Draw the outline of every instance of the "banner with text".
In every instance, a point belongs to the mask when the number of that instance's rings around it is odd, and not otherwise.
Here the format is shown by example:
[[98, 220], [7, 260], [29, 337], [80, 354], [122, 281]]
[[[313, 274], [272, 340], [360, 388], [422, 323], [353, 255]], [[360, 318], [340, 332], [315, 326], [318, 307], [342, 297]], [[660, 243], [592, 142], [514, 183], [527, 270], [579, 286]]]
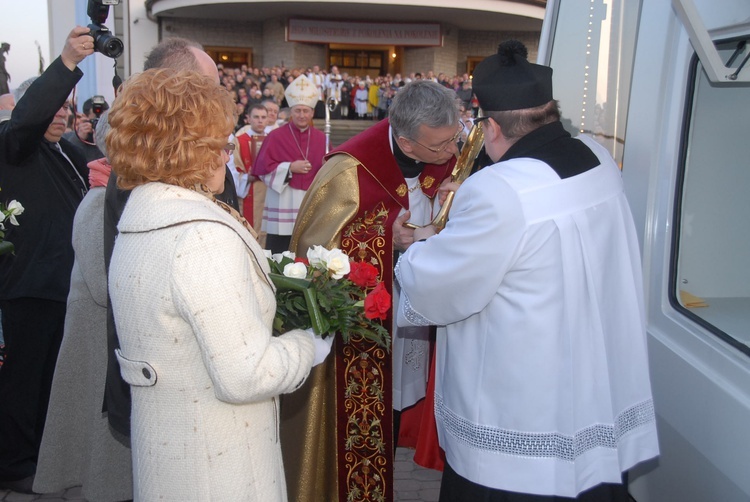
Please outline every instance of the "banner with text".
[[346, 22], [302, 19], [288, 19], [287, 41], [302, 42], [377, 45], [416, 46], [442, 46], [440, 24], [378, 23]]

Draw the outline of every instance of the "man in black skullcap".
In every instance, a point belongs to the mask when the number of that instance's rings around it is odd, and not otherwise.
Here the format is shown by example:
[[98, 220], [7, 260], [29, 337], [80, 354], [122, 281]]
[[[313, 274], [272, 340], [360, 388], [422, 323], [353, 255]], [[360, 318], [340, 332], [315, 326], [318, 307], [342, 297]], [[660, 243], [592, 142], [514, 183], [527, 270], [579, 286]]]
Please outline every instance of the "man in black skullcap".
[[528, 63], [525, 46], [515, 41], [502, 44], [497, 53], [476, 66], [473, 89], [486, 116], [482, 121], [486, 151], [495, 163], [474, 174], [457, 189], [446, 228], [437, 235], [431, 226], [415, 230], [415, 241], [395, 266], [401, 289], [399, 323], [445, 325], [445, 333], [437, 333], [435, 411], [440, 443], [447, 454], [440, 501], [520, 502], [561, 500], [628, 501], [624, 473], [634, 465], [658, 455], [655, 419], [648, 373], [639, 248], [619, 169], [607, 151], [589, 137], [572, 138], [563, 128], [552, 90], [552, 68]]

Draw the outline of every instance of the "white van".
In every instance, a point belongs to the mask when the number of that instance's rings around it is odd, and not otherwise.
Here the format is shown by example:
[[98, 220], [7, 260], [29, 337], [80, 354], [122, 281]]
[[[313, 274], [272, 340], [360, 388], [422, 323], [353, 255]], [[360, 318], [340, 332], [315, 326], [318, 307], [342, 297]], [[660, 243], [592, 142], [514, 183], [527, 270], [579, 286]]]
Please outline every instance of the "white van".
[[639, 232], [644, 266], [651, 373], [661, 452], [659, 459], [640, 467], [630, 474], [630, 493], [637, 502], [748, 502], [750, 496], [750, 64], [746, 64], [750, 50], [750, 0], [548, 0], [538, 62], [553, 67], [555, 97], [559, 100], [565, 123], [572, 133], [588, 133], [607, 146], [622, 168], [623, 179]]

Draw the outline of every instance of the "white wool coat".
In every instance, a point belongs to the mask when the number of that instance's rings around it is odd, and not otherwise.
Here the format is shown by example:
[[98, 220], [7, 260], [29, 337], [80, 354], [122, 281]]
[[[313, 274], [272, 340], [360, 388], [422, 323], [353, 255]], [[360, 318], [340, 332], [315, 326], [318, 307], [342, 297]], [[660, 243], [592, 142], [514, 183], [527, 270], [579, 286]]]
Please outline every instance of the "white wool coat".
[[135, 188], [122, 215], [109, 273], [109, 286], [121, 348], [118, 354], [122, 376], [131, 386], [134, 499], [144, 501], [282, 501], [287, 499], [279, 439], [277, 395], [297, 389], [308, 376], [313, 360], [313, 342], [308, 334], [298, 329], [275, 338], [270, 334], [276, 305], [274, 290], [267, 276], [268, 268], [262, 249], [242, 225], [204, 195], [175, 186], [151, 183]]

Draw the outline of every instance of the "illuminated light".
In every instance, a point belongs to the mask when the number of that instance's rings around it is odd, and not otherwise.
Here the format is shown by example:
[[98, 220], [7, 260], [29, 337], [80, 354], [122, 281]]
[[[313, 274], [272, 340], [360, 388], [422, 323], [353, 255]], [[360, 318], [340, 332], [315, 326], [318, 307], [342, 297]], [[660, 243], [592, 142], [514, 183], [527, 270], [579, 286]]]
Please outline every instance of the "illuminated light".
[[396, 53], [392, 53], [392, 55], [391, 55], [394, 60], [397, 56], [397, 55]]

